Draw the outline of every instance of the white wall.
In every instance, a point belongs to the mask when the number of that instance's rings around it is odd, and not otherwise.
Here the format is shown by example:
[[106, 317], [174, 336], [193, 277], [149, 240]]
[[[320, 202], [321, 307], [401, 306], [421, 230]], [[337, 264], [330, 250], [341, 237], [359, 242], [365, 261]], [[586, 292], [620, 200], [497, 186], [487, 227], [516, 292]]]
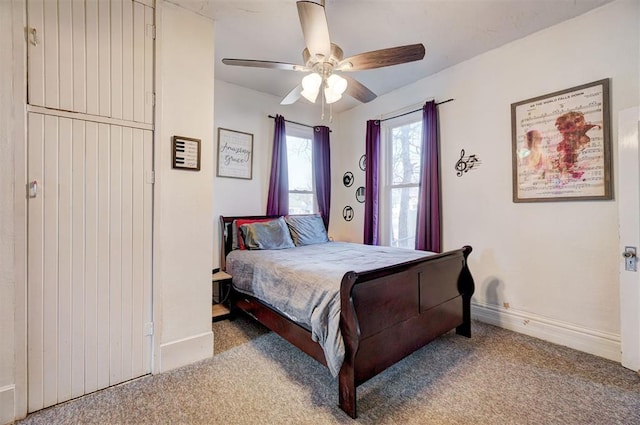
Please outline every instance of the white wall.
[[[213, 21], [169, 3], [157, 2], [156, 112], [154, 216], [154, 318], [156, 330], [154, 372], [164, 371], [212, 356], [213, 352], [213, 337], [211, 329], [211, 262], [213, 245], [212, 206], [214, 168], [213, 163], [213, 146], [214, 42]], [[174, 135], [201, 139], [201, 171], [174, 170], [171, 166], [172, 157], [171, 144]]]
[[23, 185], [25, 168], [25, 161], [19, 161], [24, 158], [26, 83], [25, 76], [26, 54], [26, 45], [24, 41], [25, 5], [24, 0], [0, 1], [0, 49], [3, 59], [0, 63], [0, 136], [0, 424], [12, 422], [15, 416], [26, 414], [26, 288], [24, 284], [25, 274], [25, 230], [26, 198]]
[[[617, 112], [639, 104], [639, 3], [635, 0], [622, 0], [479, 56], [342, 114], [339, 118], [340, 129], [333, 153], [332, 233], [339, 239], [362, 241], [363, 207], [355, 202], [353, 191], [339, 183], [343, 172], [351, 169], [356, 176], [355, 186], [364, 184], [364, 175], [357, 167], [359, 157], [364, 153], [365, 122], [411, 105], [419, 107], [426, 100], [456, 99], [439, 107], [443, 205], [444, 249], [452, 249], [467, 244], [474, 246], [469, 263], [476, 282], [474, 315], [487, 321], [610, 358], [619, 359], [619, 336], [618, 265], [621, 259], [618, 249], [617, 201], [526, 203], [512, 203], [511, 103], [605, 78], [611, 78], [612, 158], [616, 159]], [[474, 171], [457, 178], [454, 167], [462, 149], [481, 158], [482, 166]], [[348, 224], [340, 216], [343, 205], [352, 205], [356, 211], [356, 218]]]
[[[268, 116], [283, 115], [285, 119], [308, 125], [328, 125], [333, 129], [333, 125], [320, 121], [321, 111], [319, 106], [315, 106], [301, 99], [293, 105], [284, 106], [280, 105], [280, 98], [217, 80], [215, 86], [215, 146], [217, 147], [217, 133], [219, 127], [253, 134], [254, 151], [252, 180], [246, 180], [214, 176], [214, 192], [213, 215], [215, 245], [213, 260], [215, 268], [219, 266], [219, 216], [264, 214], [266, 210], [274, 130], [274, 120]], [[332, 140], [331, 144], [332, 148], [336, 143]]]
[[[15, 303], [14, 254], [14, 227], [13, 198], [14, 178], [13, 151], [14, 147], [11, 141], [12, 125], [0, 125], [0, 423], [6, 423], [13, 420], [15, 371], [14, 360], [14, 317]], [[3, 60], [0, 64], [0, 116], [3, 122], [8, 122], [4, 118], [12, 115], [12, 84], [13, 69], [11, 60]], [[12, 52], [12, 6], [10, 2], [0, 2], [0, 52]]]

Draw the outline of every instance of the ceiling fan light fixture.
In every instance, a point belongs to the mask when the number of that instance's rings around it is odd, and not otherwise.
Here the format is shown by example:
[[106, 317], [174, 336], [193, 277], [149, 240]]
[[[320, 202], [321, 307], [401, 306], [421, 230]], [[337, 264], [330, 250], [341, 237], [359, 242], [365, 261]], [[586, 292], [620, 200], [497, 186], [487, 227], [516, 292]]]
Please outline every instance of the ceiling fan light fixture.
[[301, 96], [314, 103], [319, 95], [322, 95], [323, 115], [324, 117], [324, 104], [338, 101], [346, 91], [348, 85], [349, 96], [363, 103], [369, 102], [377, 98], [376, 94], [352, 77], [343, 78], [338, 76], [332, 76], [334, 72], [358, 71], [391, 66], [422, 60], [427, 50], [422, 43], [387, 48], [361, 53], [344, 58], [344, 52], [339, 46], [331, 42], [325, 9], [325, 0], [298, 0], [296, 4], [305, 45], [302, 54], [304, 65], [265, 60], [224, 58], [222, 62], [226, 65], [308, 72], [314, 73], [305, 77], [302, 84], [298, 85], [286, 95], [280, 104], [287, 105], [294, 104]]
[[312, 103], [315, 103], [317, 97], [319, 93], [319, 90], [314, 91], [304, 90], [301, 93], [302, 96]]
[[347, 81], [343, 77], [333, 74], [328, 77], [326, 81], [326, 85], [324, 89], [324, 94], [327, 105], [340, 100], [347, 87]]
[[343, 95], [332, 90], [328, 87], [327, 86], [324, 90], [324, 94], [326, 103], [329, 104], [335, 103], [337, 101], [341, 99], [342, 96]]
[[341, 95], [346, 91], [347, 85], [347, 80], [344, 78], [336, 74], [331, 74], [327, 79], [327, 86], [333, 91]]
[[322, 81], [322, 77], [317, 73], [312, 73], [305, 76], [302, 80], [302, 84], [303, 90], [301, 93], [301, 95], [314, 104], [319, 92]]

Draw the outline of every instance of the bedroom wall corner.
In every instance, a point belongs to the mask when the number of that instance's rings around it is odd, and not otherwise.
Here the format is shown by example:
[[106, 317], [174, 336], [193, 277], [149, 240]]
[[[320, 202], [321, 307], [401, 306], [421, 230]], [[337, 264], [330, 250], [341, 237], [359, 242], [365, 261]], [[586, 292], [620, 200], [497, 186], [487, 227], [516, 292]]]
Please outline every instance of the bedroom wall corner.
[[[212, 206], [213, 202], [213, 160], [214, 22], [209, 19], [166, 1], [156, 1], [156, 121], [154, 147], [155, 175], [154, 200], [154, 275], [153, 298], [154, 328], [153, 373], [162, 372], [213, 356], [213, 334], [211, 328], [211, 262], [213, 246]], [[171, 143], [174, 135], [201, 139], [201, 170], [197, 171], [173, 169]]]
[[[214, 225], [214, 248], [213, 261], [214, 267], [219, 267], [220, 262], [219, 235], [219, 215], [230, 216], [264, 214], [266, 210], [272, 151], [274, 122], [268, 115], [282, 114], [286, 119], [309, 125], [328, 125], [321, 122], [321, 112], [319, 107], [308, 103], [302, 99], [292, 105], [280, 105], [281, 98], [228, 83], [216, 79], [215, 90], [214, 147], [214, 170], [217, 159], [218, 128], [224, 128], [253, 134], [253, 159], [252, 180], [222, 177], [214, 176], [214, 196], [212, 221]], [[332, 138], [332, 148], [336, 144]]]

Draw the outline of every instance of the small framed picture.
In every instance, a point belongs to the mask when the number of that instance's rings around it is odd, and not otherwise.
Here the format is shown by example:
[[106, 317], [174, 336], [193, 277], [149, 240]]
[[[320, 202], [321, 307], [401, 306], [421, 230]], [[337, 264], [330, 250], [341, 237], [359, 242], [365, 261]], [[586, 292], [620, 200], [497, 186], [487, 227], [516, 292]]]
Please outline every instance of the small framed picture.
[[601, 80], [511, 104], [512, 131], [513, 185], [513, 202], [523, 202], [590, 200], [612, 200], [610, 121], [609, 96], [609, 79]]
[[242, 179], [252, 179], [253, 147], [253, 134], [231, 130], [223, 128], [218, 128], [217, 172], [217, 176]]
[[201, 145], [201, 140], [198, 139], [180, 136], [172, 136], [172, 167], [175, 169], [179, 169], [196, 171], [200, 171], [200, 167], [201, 155], [200, 151]]

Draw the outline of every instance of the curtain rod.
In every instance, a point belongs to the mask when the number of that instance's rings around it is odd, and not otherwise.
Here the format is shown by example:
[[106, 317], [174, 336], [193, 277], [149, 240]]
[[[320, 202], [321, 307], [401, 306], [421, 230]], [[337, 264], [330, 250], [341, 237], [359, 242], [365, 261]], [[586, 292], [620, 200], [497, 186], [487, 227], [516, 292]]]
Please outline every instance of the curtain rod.
[[[314, 128], [316, 126], [313, 126], [301, 123], [298, 122], [285, 119], [284, 121], [287, 122], [299, 125], [310, 128]], [[270, 118], [274, 119], [277, 117], [270, 115], [267, 116]], [[330, 130], [329, 128], [329, 132], [332, 132], [331, 128]]]
[[[413, 113], [417, 112], [422, 110], [422, 106], [421, 108], [417, 109], [391, 117], [379, 120], [381, 122], [397, 118]], [[454, 100], [453, 98], [449, 99], [435, 104], [439, 105], [450, 102]]]

